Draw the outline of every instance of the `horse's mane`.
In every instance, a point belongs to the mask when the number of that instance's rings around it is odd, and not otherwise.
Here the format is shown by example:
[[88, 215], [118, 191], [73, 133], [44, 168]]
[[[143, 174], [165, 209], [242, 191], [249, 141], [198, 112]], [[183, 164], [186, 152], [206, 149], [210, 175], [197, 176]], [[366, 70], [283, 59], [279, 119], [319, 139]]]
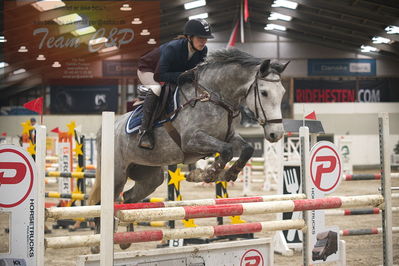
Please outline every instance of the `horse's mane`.
[[[197, 66], [197, 68], [200, 72], [203, 71], [209, 67], [219, 67], [223, 65], [232, 64], [238, 64], [244, 67], [252, 67], [262, 64], [263, 59], [255, 57], [247, 53], [242, 51], [235, 48], [231, 48], [227, 49], [223, 49], [217, 50], [209, 54], [205, 61]], [[270, 62], [270, 69], [276, 69], [282, 66], [277, 62]]]
[[247, 53], [234, 48], [229, 48], [231, 49], [221, 49], [213, 52], [209, 55], [205, 61], [205, 64], [239, 64], [243, 66], [255, 66], [261, 64], [262, 60], [251, 55]]

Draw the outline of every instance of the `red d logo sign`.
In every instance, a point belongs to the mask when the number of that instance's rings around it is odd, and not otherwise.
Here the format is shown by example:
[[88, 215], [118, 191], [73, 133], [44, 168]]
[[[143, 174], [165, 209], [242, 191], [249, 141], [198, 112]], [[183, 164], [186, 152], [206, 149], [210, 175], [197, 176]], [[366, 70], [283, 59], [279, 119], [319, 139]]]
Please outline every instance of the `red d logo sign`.
[[34, 181], [35, 173], [33, 166], [34, 166], [34, 162], [31, 156], [21, 148], [13, 145], [0, 145], [0, 207], [7, 208], [15, 207], [24, 202], [31, 193]]
[[[26, 167], [24, 164], [16, 162], [15, 163], [7, 162], [0, 162], [0, 185], [5, 184], [17, 184], [21, 182], [25, 176], [26, 174]], [[5, 170], [14, 170], [15, 172], [14, 176], [9, 177], [5, 176]]]
[[261, 252], [255, 249], [251, 249], [247, 251], [246, 251], [242, 257], [241, 260], [240, 266], [263, 266], [265, 265], [263, 256], [262, 256]]
[[310, 156], [310, 173], [312, 180], [313, 184], [321, 191], [325, 193], [330, 193], [334, 191], [339, 183], [341, 179], [341, 161], [339, 156], [333, 143], [325, 141], [318, 142], [312, 149]]

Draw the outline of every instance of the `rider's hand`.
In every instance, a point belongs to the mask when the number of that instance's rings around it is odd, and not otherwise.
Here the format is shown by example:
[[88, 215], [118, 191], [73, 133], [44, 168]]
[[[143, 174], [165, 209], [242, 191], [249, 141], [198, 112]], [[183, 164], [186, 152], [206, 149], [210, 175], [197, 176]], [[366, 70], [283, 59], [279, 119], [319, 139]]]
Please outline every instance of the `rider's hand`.
[[194, 71], [190, 70], [188, 70], [179, 75], [178, 79], [177, 81], [180, 86], [184, 84], [185, 83], [192, 83], [195, 79], [195, 75]]

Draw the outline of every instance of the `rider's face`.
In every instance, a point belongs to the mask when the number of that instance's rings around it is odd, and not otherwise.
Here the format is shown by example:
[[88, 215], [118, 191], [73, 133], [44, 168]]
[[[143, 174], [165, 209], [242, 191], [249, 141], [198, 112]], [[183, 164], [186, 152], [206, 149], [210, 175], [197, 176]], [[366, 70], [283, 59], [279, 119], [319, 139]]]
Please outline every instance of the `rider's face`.
[[202, 38], [197, 36], [192, 36], [194, 37], [190, 37], [192, 38], [192, 42], [195, 49], [200, 50], [200, 51], [203, 50], [207, 42], [207, 39], [206, 38]]

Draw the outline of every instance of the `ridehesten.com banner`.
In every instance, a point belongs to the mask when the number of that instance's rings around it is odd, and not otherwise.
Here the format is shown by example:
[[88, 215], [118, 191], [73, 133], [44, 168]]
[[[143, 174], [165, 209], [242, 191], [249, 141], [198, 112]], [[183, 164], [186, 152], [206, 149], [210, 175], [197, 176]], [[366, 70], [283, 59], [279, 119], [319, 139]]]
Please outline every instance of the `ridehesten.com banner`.
[[399, 86], [399, 79], [395, 78], [383, 78], [379, 79], [342, 80], [304, 79], [294, 79], [294, 88], [295, 102], [300, 103], [316, 103], [347, 102], [399, 102], [399, 91], [395, 89]]
[[297, 78], [294, 82], [295, 102], [355, 102], [356, 96], [356, 84], [355, 80], [344, 81], [340, 80], [297, 80]]

